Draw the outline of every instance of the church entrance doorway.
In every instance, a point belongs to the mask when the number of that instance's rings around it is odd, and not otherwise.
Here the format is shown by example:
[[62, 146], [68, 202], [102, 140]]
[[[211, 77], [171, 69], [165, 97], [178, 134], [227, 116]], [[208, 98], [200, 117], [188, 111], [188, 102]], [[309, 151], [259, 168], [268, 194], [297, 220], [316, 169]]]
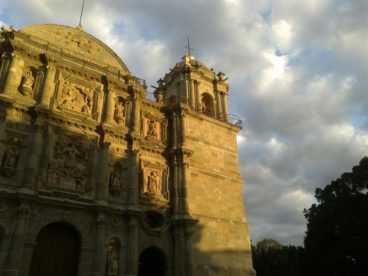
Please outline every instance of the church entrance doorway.
[[139, 258], [139, 271], [138, 276], [147, 276], [151, 275], [160, 276], [166, 276], [167, 266], [166, 258], [163, 252], [159, 249], [155, 247], [151, 247], [146, 249], [141, 253], [141, 254]]
[[29, 276], [77, 276], [78, 265], [79, 261], [80, 241], [79, 235], [75, 229], [68, 225], [60, 223], [53, 223], [43, 228], [40, 232], [37, 238], [37, 243], [34, 250], [31, 264]]

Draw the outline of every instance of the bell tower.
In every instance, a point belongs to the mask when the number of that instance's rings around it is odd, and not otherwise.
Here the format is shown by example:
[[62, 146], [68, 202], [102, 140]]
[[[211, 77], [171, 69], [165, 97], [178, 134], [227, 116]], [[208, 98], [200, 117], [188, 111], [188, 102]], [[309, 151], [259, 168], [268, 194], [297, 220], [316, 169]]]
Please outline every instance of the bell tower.
[[213, 118], [223, 121], [227, 121], [227, 99], [229, 87], [224, 73], [220, 72], [216, 74], [213, 69], [209, 69], [190, 55], [187, 54], [182, 57], [182, 61], [176, 64], [174, 68], [162, 79], [157, 82], [159, 86], [155, 93], [156, 97], [163, 98], [166, 103], [180, 102], [186, 104], [191, 110], [205, 114]]
[[228, 122], [228, 106], [227, 99], [229, 91], [229, 86], [225, 74], [221, 72], [217, 73], [187, 53], [164, 77], [158, 81], [158, 87], [154, 93], [157, 101], [162, 103], [164, 111], [168, 119], [168, 156], [170, 167], [170, 183], [172, 198], [171, 203], [172, 213], [172, 220], [175, 240], [174, 245], [176, 275], [191, 275], [195, 276], [206, 275], [255, 275], [251, 260], [251, 247], [245, 210], [243, 202], [243, 179], [241, 179], [236, 136], [241, 127]]

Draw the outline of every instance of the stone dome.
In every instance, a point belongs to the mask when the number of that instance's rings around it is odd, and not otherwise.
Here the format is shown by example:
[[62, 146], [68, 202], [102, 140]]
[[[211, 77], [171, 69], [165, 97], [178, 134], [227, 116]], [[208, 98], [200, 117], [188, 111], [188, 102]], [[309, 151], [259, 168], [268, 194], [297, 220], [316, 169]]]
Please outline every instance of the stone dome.
[[117, 54], [109, 47], [104, 43], [98, 39], [82, 30], [81, 28], [52, 24], [39, 24], [37, 25], [31, 25], [20, 29], [21, 33], [31, 36], [31, 39], [43, 44], [48, 44], [48, 46], [57, 49], [61, 49], [65, 53], [78, 56], [79, 58], [90, 61], [97, 64], [104, 65], [115, 68], [123, 73], [129, 74], [129, 71], [127, 67]]

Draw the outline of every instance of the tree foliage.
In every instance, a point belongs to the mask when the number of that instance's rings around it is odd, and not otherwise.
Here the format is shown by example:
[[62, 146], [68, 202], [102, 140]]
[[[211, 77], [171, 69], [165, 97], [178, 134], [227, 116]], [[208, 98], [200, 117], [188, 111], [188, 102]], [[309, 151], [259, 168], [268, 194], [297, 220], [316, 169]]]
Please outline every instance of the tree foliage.
[[274, 240], [270, 239], [265, 239], [258, 242], [257, 245], [252, 247], [253, 264], [258, 276], [297, 276], [302, 275], [302, 271], [304, 256], [304, 251], [302, 247], [288, 246], [284, 246]]
[[368, 157], [364, 157], [360, 162], [358, 166], [353, 167], [352, 171], [343, 174], [338, 178], [322, 189], [318, 187], [315, 192], [317, 203], [312, 205], [309, 209], [304, 212], [307, 222], [307, 230], [305, 240], [305, 248], [309, 264], [310, 275], [331, 275], [335, 276], [356, 275], [368, 275], [368, 255], [368, 174]]

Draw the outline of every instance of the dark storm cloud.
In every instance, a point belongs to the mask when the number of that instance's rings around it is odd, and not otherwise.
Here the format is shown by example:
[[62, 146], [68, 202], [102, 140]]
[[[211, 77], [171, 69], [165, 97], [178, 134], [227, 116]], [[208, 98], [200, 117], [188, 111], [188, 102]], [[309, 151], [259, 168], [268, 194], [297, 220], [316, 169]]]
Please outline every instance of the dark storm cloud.
[[[358, 162], [363, 155], [367, 154], [368, 144], [367, 122], [368, 53], [363, 45], [368, 45], [368, 2], [364, 0], [345, 1], [337, 0], [320, 0], [298, 1], [287, 0], [269, 1], [233, 0], [190, 0], [186, 1], [170, 0], [154, 0], [95, 1], [89, 0], [85, 9], [84, 28], [111, 46], [123, 59], [134, 74], [146, 79], [151, 84], [165, 73], [184, 53], [186, 35], [190, 36], [195, 56], [211, 67], [224, 71], [229, 75], [231, 88], [230, 95], [231, 112], [239, 115], [244, 120], [244, 128], [239, 139], [239, 150], [242, 174], [246, 180], [245, 197], [252, 239], [273, 238], [285, 243], [302, 243], [305, 227], [302, 211], [313, 203], [313, 192], [316, 187], [325, 185]], [[47, 22], [74, 25], [78, 23], [80, 5], [79, 1], [50, 0], [18, 1], [5, 0], [0, 3], [0, 21], [20, 27], [29, 24]]]

